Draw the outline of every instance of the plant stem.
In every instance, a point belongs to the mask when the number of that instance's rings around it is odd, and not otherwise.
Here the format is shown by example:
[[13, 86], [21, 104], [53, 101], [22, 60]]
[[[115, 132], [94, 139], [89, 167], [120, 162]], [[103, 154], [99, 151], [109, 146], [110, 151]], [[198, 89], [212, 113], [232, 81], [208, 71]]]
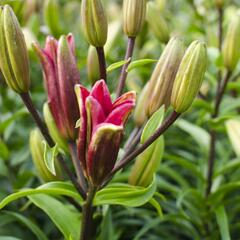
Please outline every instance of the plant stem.
[[[206, 197], [210, 194], [212, 186], [212, 181], [214, 166], [214, 164], [216, 156], [216, 134], [215, 130], [211, 130], [210, 133], [210, 142], [209, 155], [208, 164], [207, 179], [207, 183], [205, 195]], [[224, 78], [222, 83], [219, 88], [217, 93], [214, 111], [212, 115], [212, 119], [218, 117], [221, 103], [226, 89], [228, 83], [231, 76], [231, 72], [229, 71], [227, 71]]]
[[87, 192], [87, 187], [86, 180], [84, 176], [81, 164], [77, 154], [77, 147], [75, 142], [70, 142], [69, 144], [69, 148], [71, 156], [73, 163], [77, 176], [78, 180], [80, 185], [84, 191], [85, 192]]
[[105, 183], [118, 171], [126, 166], [134, 159], [145, 150], [156, 140], [175, 122], [179, 117], [181, 114], [174, 111], [169, 115], [169, 116], [155, 132], [152, 136], [148, 138], [148, 140], [138, 148], [127, 156], [125, 157], [121, 160], [119, 162], [114, 168], [107, 178], [106, 177]]
[[89, 187], [89, 192], [88, 192], [86, 201], [83, 206], [82, 218], [81, 225], [81, 233], [80, 240], [90, 240], [91, 238], [92, 233], [93, 217], [93, 212], [94, 214], [93, 207], [93, 200], [96, 193], [96, 188], [92, 186]]
[[126, 52], [125, 59], [126, 60], [130, 59], [127, 63], [123, 65], [121, 72], [119, 83], [117, 88], [116, 97], [117, 99], [122, 94], [125, 84], [128, 73], [127, 74], [127, 69], [131, 61], [135, 44], [135, 37], [129, 37], [128, 40], [127, 48]]
[[106, 62], [104, 48], [102, 47], [96, 47], [96, 49], [98, 56], [99, 66], [100, 78], [104, 80], [105, 80], [105, 82], [107, 81], [106, 66]]
[[[208, 161], [207, 178], [207, 184], [205, 194], [206, 197], [210, 194], [212, 185], [212, 179], [214, 167], [214, 164], [216, 156], [216, 134], [215, 130], [211, 130], [210, 133], [210, 140], [209, 157]], [[218, 116], [219, 112], [220, 105], [226, 88], [228, 82], [231, 74], [228, 70], [222, 84], [222, 72], [220, 68], [218, 72], [217, 91], [215, 105], [213, 114], [212, 115], [212, 119], [216, 118]], [[223, 8], [218, 8], [218, 47], [220, 55], [222, 51], [223, 35], [223, 19], [224, 13]]]
[[[19, 94], [32, 117], [40, 130], [43, 136], [47, 142], [49, 146], [49, 147], [53, 148], [55, 145], [55, 143], [51, 137], [46, 126], [42, 120], [34, 105], [30, 96], [29, 92], [25, 93]], [[58, 154], [57, 157], [57, 159], [61, 165], [63, 169], [68, 176], [71, 181], [75, 187], [76, 189], [83, 198], [85, 197], [85, 193], [81, 187], [78, 183], [76, 179], [69, 169], [63, 158], [64, 157], [60, 154]]]

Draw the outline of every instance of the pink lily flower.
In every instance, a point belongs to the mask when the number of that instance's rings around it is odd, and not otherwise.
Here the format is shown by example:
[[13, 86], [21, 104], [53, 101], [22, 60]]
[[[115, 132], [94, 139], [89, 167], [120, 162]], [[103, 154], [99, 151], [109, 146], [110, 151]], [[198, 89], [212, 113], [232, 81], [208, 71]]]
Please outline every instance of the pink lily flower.
[[47, 89], [48, 97], [48, 102], [50, 109], [55, 121], [58, 128], [62, 136], [67, 140], [72, 141], [77, 138], [77, 130], [75, 127], [76, 122], [79, 118], [79, 110], [77, 100], [74, 91], [74, 86], [80, 83], [80, 75], [77, 67], [75, 55], [75, 47], [73, 35], [69, 34], [68, 36], [62, 36], [58, 41], [52, 37], [47, 37], [45, 47], [43, 50], [36, 42], [33, 46], [41, 61], [44, 73], [45, 85]]
[[95, 186], [99, 186], [103, 181], [107, 174], [114, 168], [123, 135], [124, 126], [129, 116], [135, 105], [136, 96], [135, 92], [129, 92], [124, 94], [113, 103], [112, 103], [110, 94], [107, 86], [103, 79], [99, 81], [97, 81], [90, 92], [87, 89], [80, 85], [76, 85], [75, 89], [78, 100], [80, 112], [80, 123], [78, 143], [78, 154], [87, 179]]

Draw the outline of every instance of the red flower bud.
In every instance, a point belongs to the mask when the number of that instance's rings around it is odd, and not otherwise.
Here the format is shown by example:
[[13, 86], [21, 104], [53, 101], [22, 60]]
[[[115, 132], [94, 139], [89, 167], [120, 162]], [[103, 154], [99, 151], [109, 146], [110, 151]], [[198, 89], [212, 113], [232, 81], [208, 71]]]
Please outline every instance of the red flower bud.
[[85, 174], [92, 184], [96, 186], [99, 186], [107, 175], [113, 168], [115, 164], [120, 146], [121, 140], [123, 135], [124, 127], [130, 113], [135, 105], [136, 94], [133, 92], [129, 92], [123, 95], [113, 103], [112, 102], [107, 86], [103, 80], [99, 80], [90, 92], [81, 85], [77, 85], [75, 88], [79, 104], [80, 114], [80, 123], [78, 145], [78, 152], [80, 160], [85, 171]]
[[57, 126], [62, 136], [68, 140], [74, 140], [77, 136], [77, 132], [75, 126], [76, 122], [79, 118], [79, 110], [76, 97], [74, 92], [74, 88], [75, 84], [79, 84], [80, 80], [80, 75], [77, 66], [75, 56], [75, 49], [74, 40], [72, 35], [62, 36], [59, 41], [58, 41], [51, 37], [47, 37], [45, 48], [41, 49], [38, 44], [34, 44], [34, 47], [41, 61], [43, 68], [44, 72], [45, 84], [47, 89], [48, 95], [48, 103], [53, 116]]

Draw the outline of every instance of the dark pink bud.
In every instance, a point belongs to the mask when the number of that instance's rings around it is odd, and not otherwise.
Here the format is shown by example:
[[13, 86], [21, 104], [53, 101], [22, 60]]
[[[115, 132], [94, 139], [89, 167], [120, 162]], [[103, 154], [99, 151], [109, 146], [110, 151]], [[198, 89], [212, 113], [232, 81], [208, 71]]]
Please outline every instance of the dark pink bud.
[[106, 84], [103, 80], [99, 80], [94, 86], [91, 92], [90, 92], [80, 85], [76, 85], [75, 89], [79, 104], [80, 114], [80, 126], [78, 142], [78, 151], [80, 159], [86, 175], [93, 185], [97, 186], [102, 183], [105, 177], [113, 168], [115, 164], [120, 146], [125, 124], [135, 104], [136, 94], [133, 92], [126, 93], [119, 98], [113, 103], [112, 103], [110, 94]]
[[47, 89], [48, 95], [48, 101], [50, 109], [62, 136], [68, 140], [74, 140], [77, 136], [77, 132], [75, 128], [76, 121], [79, 119], [79, 109], [74, 91], [75, 84], [79, 84], [80, 80], [80, 75], [77, 66], [75, 56], [75, 48], [73, 36], [71, 34], [67, 36], [62, 36], [58, 41], [51, 37], [48, 37], [46, 41], [45, 48], [42, 50], [38, 44], [34, 44], [34, 47], [41, 61], [43, 67], [44, 73], [45, 84]]

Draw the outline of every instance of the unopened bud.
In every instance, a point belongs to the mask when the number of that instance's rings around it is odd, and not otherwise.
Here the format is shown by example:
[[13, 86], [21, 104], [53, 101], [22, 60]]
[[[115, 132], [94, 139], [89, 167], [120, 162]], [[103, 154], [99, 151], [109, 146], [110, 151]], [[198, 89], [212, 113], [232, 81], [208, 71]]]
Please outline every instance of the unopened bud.
[[103, 47], [105, 44], [107, 39], [108, 27], [107, 19], [104, 8], [102, 4], [101, 0], [82, 0], [82, 5], [81, 9], [82, 21], [84, 32], [87, 39], [90, 44], [96, 47]]
[[180, 64], [174, 84], [171, 99], [171, 103], [176, 112], [181, 113], [186, 112], [192, 104], [201, 86], [206, 69], [207, 65], [207, 57], [206, 46], [204, 42], [194, 41], [189, 47], [186, 52]]
[[236, 119], [231, 119], [226, 122], [226, 126], [228, 135], [233, 148], [235, 152], [238, 157], [240, 156], [240, 121]]
[[58, 167], [57, 162], [55, 166], [56, 172], [56, 176], [54, 175], [50, 172], [45, 164], [44, 159], [44, 146], [43, 142], [44, 140], [39, 130], [37, 129], [33, 130], [32, 130], [30, 134], [29, 145], [30, 143], [30, 149], [34, 165], [36, 168], [40, 178], [45, 182], [56, 181], [61, 179], [61, 174], [59, 166]]
[[125, 34], [129, 37], [135, 37], [138, 35], [142, 28], [145, 20], [146, 10], [146, 0], [124, 0], [123, 3], [123, 29]]
[[180, 38], [174, 37], [169, 42], [163, 52], [157, 64], [151, 77], [150, 82], [148, 94], [148, 102], [146, 110], [148, 116], [150, 116], [164, 104], [167, 109], [170, 104], [172, 92], [174, 82], [179, 66], [184, 55], [185, 49], [184, 43]]
[[65, 153], [68, 152], [68, 148], [66, 140], [61, 136], [57, 127], [54, 119], [51, 113], [50, 109], [47, 102], [46, 104], [45, 102], [43, 109], [43, 111], [44, 119], [48, 128], [50, 134], [53, 139], [58, 145]]
[[145, 109], [146, 103], [148, 101], [149, 85], [149, 81], [144, 87], [138, 98], [137, 104], [134, 113], [134, 121], [136, 125], [140, 127], [141, 126], [146, 122], [148, 118], [144, 109]]
[[227, 1], [225, 0], [215, 0], [216, 7], [220, 9], [223, 8], [224, 5], [224, 1]]
[[60, 36], [62, 32], [60, 22], [60, 18], [59, 1], [57, 0], [45, 0], [44, 3], [44, 19], [46, 23], [46, 24], [50, 31], [53, 36], [58, 37]]
[[147, 7], [147, 21], [150, 27], [154, 34], [160, 41], [164, 43], [168, 42], [170, 33], [169, 34], [169, 29], [168, 25], [166, 21], [162, 15], [161, 11], [157, 8], [156, 4], [152, 2], [148, 2]]
[[[164, 141], [163, 136], [161, 136], [153, 143], [142, 153], [138, 156], [136, 161], [131, 171], [129, 178], [129, 183], [132, 185], [142, 186], [145, 187], [149, 185], [152, 181], [154, 175], [158, 169], [163, 156], [164, 148]], [[147, 123], [143, 131], [142, 137], [141, 138], [141, 142], [144, 143], [156, 130], [161, 124], [163, 119], [164, 109], [165, 108], [161, 108], [156, 112], [155, 112], [151, 118]]]
[[235, 68], [239, 60], [240, 56], [240, 12], [239, 12], [233, 16], [228, 27], [228, 28], [225, 40], [224, 42], [223, 51], [224, 64], [228, 70], [233, 71]]
[[6, 6], [0, 8], [0, 67], [7, 84], [11, 88], [15, 91], [19, 93], [23, 93], [28, 92], [30, 85], [29, 67], [29, 63], [26, 44], [24, 38], [24, 36], [22, 32], [18, 21], [12, 9], [8, 5], [4, 5]]
[[98, 58], [96, 49], [94, 47], [90, 46], [88, 52], [87, 62], [87, 66], [88, 80], [93, 84], [100, 79], [99, 66]]

